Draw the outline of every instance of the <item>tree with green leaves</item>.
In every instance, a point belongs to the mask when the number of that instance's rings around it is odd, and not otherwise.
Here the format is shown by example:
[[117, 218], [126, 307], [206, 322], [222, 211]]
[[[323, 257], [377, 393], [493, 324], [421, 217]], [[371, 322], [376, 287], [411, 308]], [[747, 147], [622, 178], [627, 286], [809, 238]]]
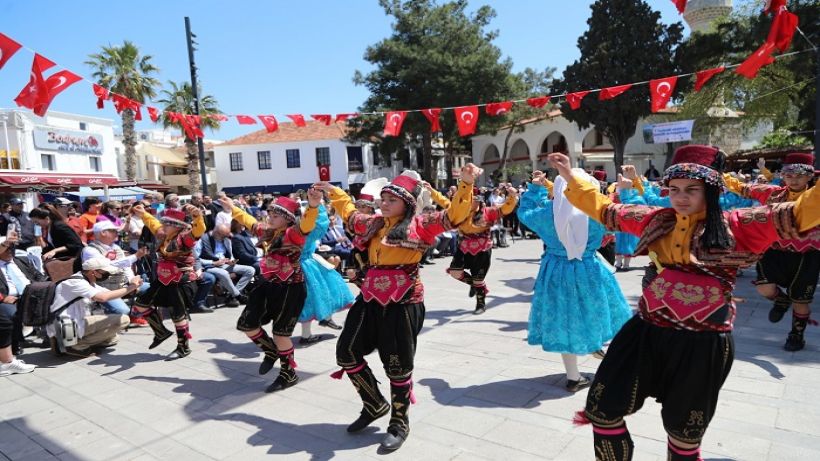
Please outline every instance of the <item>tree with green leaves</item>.
[[[553, 83], [553, 94], [569, 93], [584, 90], [621, 85], [674, 75], [678, 70], [675, 52], [682, 39], [683, 26], [678, 22], [667, 26], [661, 22], [659, 13], [642, 0], [597, 0], [591, 7], [591, 15], [587, 22], [589, 28], [577, 41], [582, 57], [566, 68], [561, 79]], [[651, 113], [647, 86], [637, 86], [630, 89], [611, 100], [599, 101], [597, 92], [587, 96], [578, 110], [572, 110], [566, 102], [561, 103], [564, 117], [583, 128], [594, 126], [610, 140], [614, 151], [614, 162], [618, 170], [623, 163], [626, 143], [635, 133], [638, 120]]]
[[[186, 155], [189, 183], [189, 187], [192, 192], [198, 190], [201, 186], [200, 177], [198, 145], [196, 139], [191, 138], [178, 121], [171, 119], [168, 114], [172, 112], [187, 115], [194, 115], [194, 98], [191, 84], [187, 82], [179, 83], [169, 81], [170, 90], [162, 90], [163, 98], [156, 102], [164, 105], [162, 121], [165, 128], [173, 126], [180, 128], [185, 137], [184, 142], [186, 149]], [[214, 130], [220, 128], [220, 121], [213, 115], [221, 113], [215, 98], [210, 95], [204, 95], [200, 87], [198, 93], [200, 95], [199, 104], [200, 126], [203, 130], [207, 128]]]
[[[94, 68], [93, 77], [97, 80], [97, 84], [111, 91], [141, 103], [155, 96], [159, 82], [153, 75], [160, 71], [152, 62], [152, 56], [141, 54], [139, 49], [130, 41], [124, 41], [122, 46], [103, 46], [101, 52], [89, 55], [89, 60], [85, 63]], [[132, 109], [124, 109], [121, 114], [122, 120], [123, 144], [125, 148], [125, 157], [126, 176], [129, 181], [134, 181], [136, 177], [136, 153], [135, 114]]]
[[[380, 0], [380, 5], [393, 20], [391, 36], [367, 48], [364, 58], [376, 68], [367, 74], [355, 73], [354, 82], [367, 88], [371, 94], [360, 107], [360, 112], [453, 107], [493, 101], [502, 101], [514, 97], [515, 77], [511, 72], [512, 61], [503, 58], [500, 50], [492, 43], [498, 32], [486, 30], [495, 14], [492, 8], [484, 5], [471, 14], [466, 13], [468, 0], [456, 0], [440, 4], [434, 0]], [[421, 145], [424, 166], [422, 176], [435, 185], [438, 158], [433, 156], [433, 138], [429, 123], [421, 113], [410, 113], [405, 120], [400, 137], [382, 137], [384, 117], [379, 115], [357, 118], [353, 124], [356, 128], [351, 136], [355, 139], [376, 140], [378, 149], [383, 155], [389, 155], [411, 144]], [[467, 149], [466, 141], [458, 135], [457, 126], [451, 111], [441, 111], [441, 141], [448, 153]], [[483, 113], [479, 126], [492, 122]]]

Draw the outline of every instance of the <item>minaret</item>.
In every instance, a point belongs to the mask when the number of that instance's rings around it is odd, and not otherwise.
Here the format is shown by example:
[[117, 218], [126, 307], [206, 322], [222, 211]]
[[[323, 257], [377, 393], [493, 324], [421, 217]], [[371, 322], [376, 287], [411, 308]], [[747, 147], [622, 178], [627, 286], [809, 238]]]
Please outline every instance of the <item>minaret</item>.
[[683, 15], [692, 32], [708, 33], [714, 31], [714, 21], [730, 14], [732, 10], [732, 0], [690, 0], [687, 5]]

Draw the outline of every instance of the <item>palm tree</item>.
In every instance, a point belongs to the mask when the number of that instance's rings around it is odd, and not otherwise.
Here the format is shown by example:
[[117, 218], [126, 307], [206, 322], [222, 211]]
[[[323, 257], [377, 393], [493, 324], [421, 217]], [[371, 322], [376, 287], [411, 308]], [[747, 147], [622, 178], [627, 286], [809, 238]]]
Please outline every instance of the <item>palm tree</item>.
[[[162, 90], [163, 98], [156, 102], [164, 105], [162, 118], [163, 124], [166, 128], [173, 126], [180, 127], [179, 123], [170, 119], [167, 113], [172, 112], [189, 115], [194, 114], [194, 98], [191, 84], [187, 82], [179, 83], [168, 81], [171, 90]], [[220, 113], [216, 99], [210, 95], [203, 95], [200, 87], [198, 93], [200, 95], [199, 104], [200, 126], [203, 130], [207, 128], [214, 130], [220, 128], [220, 122], [217, 118], [209, 116]], [[186, 157], [188, 165], [189, 186], [192, 192], [200, 188], [200, 181], [198, 157], [198, 148], [196, 139], [191, 139], [183, 129], [185, 137]]]
[[[151, 63], [152, 57], [148, 55], [141, 55], [140, 51], [132, 42], [124, 41], [122, 46], [103, 46], [101, 53], [91, 54], [86, 64], [94, 68], [93, 76], [99, 85], [115, 93], [119, 94], [137, 102], [142, 103], [156, 95], [155, 87], [159, 86], [159, 81], [150, 75], [160, 72], [158, 68]], [[125, 161], [127, 179], [133, 182], [136, 178], [136, 138], [134, 124], [134, 111], [126, 108], [122, 113], [123, 144], [125, 148], [126, 162]]]

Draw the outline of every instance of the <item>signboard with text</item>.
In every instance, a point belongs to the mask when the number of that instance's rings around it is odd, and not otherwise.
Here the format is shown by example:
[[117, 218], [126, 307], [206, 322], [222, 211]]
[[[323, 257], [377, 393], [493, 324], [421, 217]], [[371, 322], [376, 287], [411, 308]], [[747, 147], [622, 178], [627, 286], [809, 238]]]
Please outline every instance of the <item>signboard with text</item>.
[[692, 132], [694, 120], [686, 120], [682, 121], [654, 124], [648, 124], [643, 127], [643, 133], [644, 141], [649, 144], [655, 144], [688, 141], [692, 139]]
[[33, 132], [34, 144], [37, 149], [62, 151], [63, 152], [77, 152], [93, 154], [103, 154], [103, 149], [102, 136], [98, 134], [60, 129], [36, 128]]

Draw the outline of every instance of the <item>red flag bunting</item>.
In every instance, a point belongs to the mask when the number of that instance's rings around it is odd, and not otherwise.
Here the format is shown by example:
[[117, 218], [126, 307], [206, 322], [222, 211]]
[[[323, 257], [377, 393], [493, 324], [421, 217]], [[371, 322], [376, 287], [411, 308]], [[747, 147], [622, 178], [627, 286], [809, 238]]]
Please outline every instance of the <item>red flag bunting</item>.
[[205, 136], [201, 128], [201, 117], [197, 115], [185, 115], [184, 119], [187, 125], [188, 129], [193, 136], [188, 136], [193, 139], [202, 138]]
[[404, 121], [406, 117], [407, 113], [406, 111], [392, 111], [386, 113], [385, 118], [384, 132], [384, 136], [399, 136]]
[[571, 93], [566, 95], [566, 99], [572, 110], [576, 110], [580, 108], [582, 99], [591, 91], [581, 91], [579, 92]]
[[28, 82], [15, 99], [18, 106], [28, 108], [33, 110], [36, 105], [44, 101], [48, 100], [48, 87], [42, 73], [55, 65], [53, 62], [36, 53], [33, 59], [29, 82]]
[[437, 132], [441, 131], [440, 123], [439, 118], [441, 112], [441, 108], [430, 108], [422, 110], [422, 113], [431, 125], [430, 132]]
[[462, 107], [458, 107], [454, 109], [457, 124], [460, 136], [466, 136], [474, 134], [476, 130], [479, 117], [478, 106], [464, 106]]
[[147, 110], [149, 114], [151, 121], [156, 123], [158, 120], [160, 115], [160, 111], [157, 109], [153, 107], [147, 106]]
[[46, 78], [45, 84], [48, 89], [47, 95], [45, 100], [38, 100], [38, 101], [33, 110], [36, 115], [40, 116], [44, 116], [54, 98], [70, 86], [83, 79], [78, 75], [67, 70], [63, 70], [54, 74], [47, 79]]
[[256, 120], [252, 117], [247, 115], [236, 115], [236, 118], [239, 124], [244, 125], [249, 125], [256, 124]]
[[128, 109], [132, 110], [134, 113], [134, 118], [137, 122], [142, 120], [141, 111], [141, 104], [138, 102], [130, 99], [126, 97], [115, 93], [111, 93], [111, 98], [114, 104], [116, 112], [120, 114], [123, 110]]
[[351, 118], [353, 118], [358, 117], [359, 113], [343, 113], [341, 114], [337, 114], [335, 120], [337, 122], [343, 122]]
[[775, 17], [771, 26], [766, 42], [774, 44], [780, 52], [784, 52], [790, 47], [793, 37], [798, 25], [798, 16], [782, 9]]
[[492, 103], [487, 104], [485, 108], [485, 112], [489, 115], [493, 116], [497, 116], [510, 111], [512, 107], [513, 103], [512, 101], [508, 101], [504, 102]]
[[258, 117], [261, 121], [265, 127], [267, 132], [270, 133], [274, 132], [278, 130], [278, 123], [274, 115], [259, 115]]
[[651, 109], [653, 113], [657, 112], [666, 107], [675, 89], [678, 78], [677, 76], [667, 77], [667, 78], [651, 80], [649, 85], [651, 98]]
[[776, 45], [767, 42], [762, 45], [753, 53], [736, 69], [736, 73], [749, 79], [753, 79], [761, 68], [775, 61], [772, 55]]
[[685, 10], [687, 2], [687, 0], [672, 0], [672, 1], [675, 5], [677, 9], [680, 14], [683, 14]]
[[721, 66], [719, 67], [705, 70], [697, 72], [696, 75], [695, 91], [699, 92], [706, 83], [714, 76], [724, 71], [725, 67]]
[[615, 98], [626, 91], [631, 88], [632, 84], [628, 84], [610, 87], [602, 89], [599, 94], [599, 100], [603, 101]]
[[306, 123], [303, 115], [299, 114], [288, 114], [290, 115], [285, 115], [292, 120], [297, 127], [305, 127]]
[[223, 114], [210, 114], [206, 116], [217, 121], [224, 122], [229, 120], [229, 117]]
[[536, 97], [527, 99], [527, 104], [532, 107], [537, 108], [541, 108], [545, 106], [550, 100], [550, 96], [545, 96], [541, 97]]
[[782, 10], [786, 5], [787, 0], [767, 0], [763, 12], [767, 14], [769, 13], [776, 14]]
[[18, 43], [0, 32], [0, 69], [2, 69], [6, 62], [23, 46]]
[[326, 125], [330, 125], [332, 121], [332, 116], [329, 114], [312, 114], [311, 117], [312, 118], [317, 121], [322, 122]]
[[97, 84], [92, 84], [93, 93], [97, 98], [97, 102], [96, 104], [98, 109], [104, 109], [104, 100], [109, 99], [109, 91], [108, 89]]

